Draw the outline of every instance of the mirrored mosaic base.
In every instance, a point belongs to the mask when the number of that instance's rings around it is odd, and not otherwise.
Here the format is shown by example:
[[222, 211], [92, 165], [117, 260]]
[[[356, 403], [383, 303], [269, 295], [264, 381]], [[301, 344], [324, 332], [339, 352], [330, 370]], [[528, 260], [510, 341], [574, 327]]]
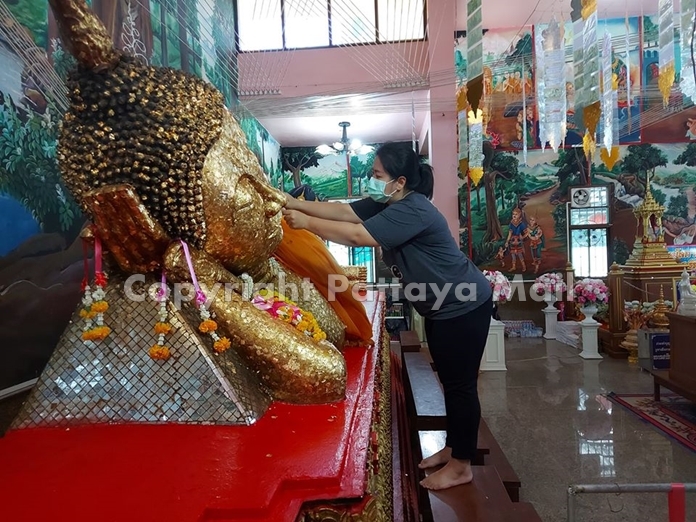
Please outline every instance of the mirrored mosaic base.
[[[148, 423], [251, 424], [260, 418], [270, 404], [270, 397], [232, 348], [220, 356], [213, 353], [211, 339], [203, 338], [196, 330], [199, 320], [194, 308], [186, 306], [180, 312], [169, 302], [169, 320], [175, 330], [166, 338], [173, 356], [167, 361], [155, 361], [148, 356], [148, 349], [157, 342], [153, 327], [157, 321], [158, 304], [148, 297], [142, 303], [131, 300], [125, 296], [123, 279], [113, 275], [106, 290], [109, 309], [104, 315], [104, 323], [112, 329], [111, 334], [102, 342], [84, 342], [81, 337], [84, 324], [77, 309], [28, 400], [13, 424], [13, 429], [37, 426], [56, 426], [101, 423]], [[149, 279], [133, 286], [134, 294], [141, 294], [157, 280]]]

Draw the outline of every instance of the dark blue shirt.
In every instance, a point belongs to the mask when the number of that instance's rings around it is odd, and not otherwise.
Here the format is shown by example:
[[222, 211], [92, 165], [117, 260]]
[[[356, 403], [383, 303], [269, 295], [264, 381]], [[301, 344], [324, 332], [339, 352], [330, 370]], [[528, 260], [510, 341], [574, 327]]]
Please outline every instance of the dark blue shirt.
[[370, 234], [382, 248], [384, 261], [403, 286], [406, 298], [423, 317], [434, 319], [448, 319], [462, 315], [485, 303], [492, 295], [490, 284], [482, 273], [460, 249], [452, 236], [446, 219], [423, 194], [412, 192], [402, 199], [391, 204], [380, 204], [368, 198], [351, 203], [352, 208]]

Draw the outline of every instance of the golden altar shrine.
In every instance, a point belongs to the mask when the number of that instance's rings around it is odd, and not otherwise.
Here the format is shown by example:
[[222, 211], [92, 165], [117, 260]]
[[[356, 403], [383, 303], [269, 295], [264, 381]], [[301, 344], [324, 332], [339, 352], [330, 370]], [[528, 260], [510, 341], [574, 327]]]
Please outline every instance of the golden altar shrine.
[[645, 198], [633, 211], [637, 222], [636, 238], [631, 255], [624, 265], [612, 265], [608, 277], [608, 285], [610, 292], [609, 320], [607, 327], [599, 329], [599, 340], [601, 349], [612, 357], [621, 358], [628, 357], [628, 351], [621, 346], [626, 333], [626, 327], [624, 319], [624, 301], [655, 302], [661, 299], [677, 303], [677, 287], [683, 268], [667, 251], [662, 220], [665, 209], [653, 197], [649, 183], [647, 183]]

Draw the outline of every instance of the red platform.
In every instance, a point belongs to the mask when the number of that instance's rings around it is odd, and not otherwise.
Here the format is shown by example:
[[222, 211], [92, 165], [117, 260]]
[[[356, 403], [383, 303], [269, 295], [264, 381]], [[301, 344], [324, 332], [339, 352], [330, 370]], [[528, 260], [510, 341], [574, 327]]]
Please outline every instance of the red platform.
[[[294, 522], [302, 505], [312, 500], [357, 498], [363, 496], [366, 487], [367, 459], [375, 384], [377, 349], [357, 348], [345, 349], [348, 372], [347, 399], [333, 405], [303, 406], [274, 403], [254, 426], [146, 425], [98, 425], [59, 429], [36, 428], [9, 431], [0, 441], [0, 509], [2, 521], [43, 522], [68, 521], [72, 522], [245, 521]], [[372, 317], [375, 343], [381, 342], [381, 307], [367, 304]]]

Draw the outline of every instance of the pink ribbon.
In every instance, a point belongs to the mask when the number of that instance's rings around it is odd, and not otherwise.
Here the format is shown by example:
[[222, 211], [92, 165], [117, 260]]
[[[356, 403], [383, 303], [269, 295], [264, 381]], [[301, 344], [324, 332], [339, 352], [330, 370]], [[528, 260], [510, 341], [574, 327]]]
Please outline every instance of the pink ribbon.
[[196, 292], [196, 301], [198, 305], [204, 304], [206, 301], [206, 296], [201, 290], [197, 280], [193, 266], [192, 260], [189, 249], [187, 243], [180, 239], [182, 245], [192, 281], [194, 288]]
[[156, 295], [159, 301], [163, 301], [166, 297], [167, 293], [166, 282], [166, 275], [164, 270], [162, 271], [161, 280], [161, 286]]

